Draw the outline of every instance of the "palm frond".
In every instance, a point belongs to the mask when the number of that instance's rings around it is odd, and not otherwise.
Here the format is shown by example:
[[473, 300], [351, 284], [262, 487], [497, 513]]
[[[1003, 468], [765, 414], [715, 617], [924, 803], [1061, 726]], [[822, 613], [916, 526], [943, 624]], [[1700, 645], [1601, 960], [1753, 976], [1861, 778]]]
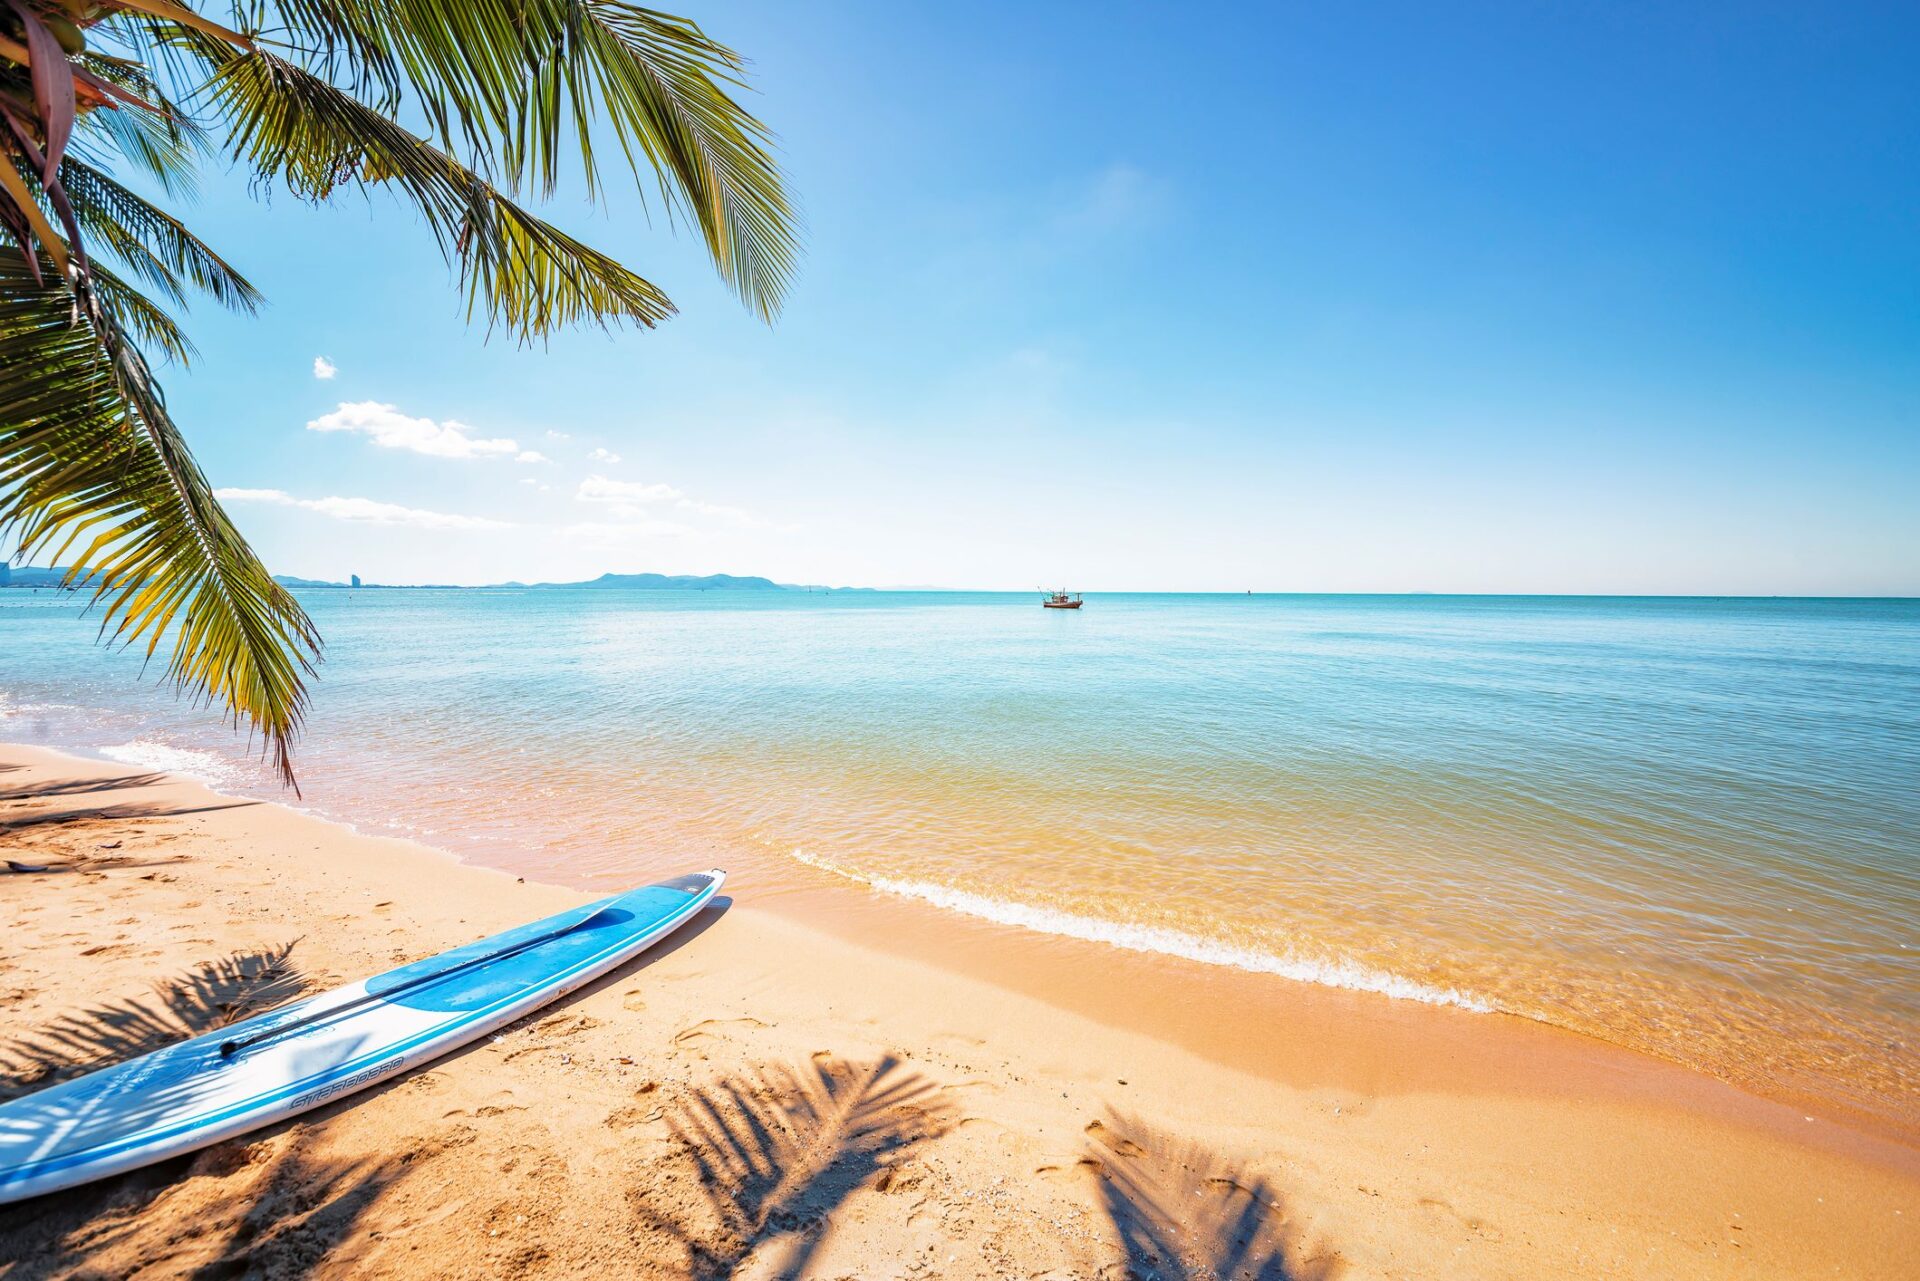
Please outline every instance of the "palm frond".
[[175, 364], [189, 365], [198, 351], [169, 313], [96, 259], [91, 265], [92, 284], [103, 306], [120, 320], [123, 327], [133, 338], [146, 347], [160, 352]]
[[[593, 144], [609, 128], [638, 183], [651, 176], [673, 218], [688, 217], [728, 285], [766, 320], [776, 316], [791, 284], [797, 224], [766, 128], [736, 98], [746, 64], [689, 21], [615, 0], [230, 0], [235, 31], [178, 0], [104, 0], [86, 7], [84, 41], [48, 20], [45, 0], [0, 0], [25, 42], [0, 36], [0, 69], [18, 92], [0, 97], [0, 533], [18, 533], [21, 554], [50, 553], [95, 585], [104, 637], [165, 655], [170, 680], [261, 731], [285, 778], [319, 642], [299, 605], [271, 579], [225, 515], [185, 447], [136, 344], [185, 362], [193, 349], [166, 307], [196, 289], [249, 313], [261, 300], [251, 285], [177, 220], [116, 180], [122, 161], [147, 173], [171, 195], [189, 194], [209, 136], [166, 90], [195, 105], [254, 179], [311, 202], [382, 189], [419, 211], [467, 293], [469, 312], [528, 340], [577, 322], [655, 324], [674, 313], [671, 301], [648, 280], [528, 212], [520, 194], [552, 195], [563, 173], [582, 173], [595, 200], [606, 186]], [[422, 112], [432, 132], [422, 139], [393, 118], [404, 108]], [[94, 241], [115, 266], [89, 258]]]
[[649, 281], [523, 210], [484, 179], [385, 116], [301, 68], [264, 52], [242, 54], [194, 32], [178, 32], [215, 71], [207, 93], [227, 121], [233, 154], [265, 179], [279, 179], [300, 199], [325, 200], [346, 184], [379, 184], [403, 197], [419, 211], [459, 273], [471, 310], [527, 339], [579, 321], [611, 322], [625, 318], [650, 327], [673, 313], [671, 301]]
[[[73, 61], [80, 71], [126, 94], [113, 109], [91, 111], [83, 114], [75, 140], [78, 147], [99, 140], [159, 183], [168, 196], [191, 197], [199, 192], [198, 164], [214, 153], [204, 127], [185, 112], [139, 62], [95, 52], [82, 54]], [[106, 31], [110, 37], [116, 29], [107, 25]]]
[[0, 254], [0, 530], [18, 531], [22, 557], [42, 552], [72, 566], [73, 582], [94, 582], [103, 637], [125, 644], [143, 643], [149, 659], [166, 647], [166, 675], [195, 700], [220, 703], [263, 736], [263, 746], [284, 779], [292, 781], [291, 748], [307, 702], [305, 683], [319, 654], [318, 636], [297, 601], [271, 577], [222, 510], [170, 417], [144, 362], [102, 296], [77, 294], [63, 282], [36, 283], [21, 254]]
[[184, 301], [183, 280], [211, 296], [222, 305], [248, 314], [256, 311], [263, 299], [253, 285], [178, 220], [112, 179], [98, 168], [69, 154], [59, 174], [82, 232], [110, 249], [148, 282], [166, 291], [174, 300]]
[[[796, 216], [770, 149], [771, 133], [724, 90], [727, 83], [739, 84], [745, 65], [732, 50], [711, 40], [691, 21], [608, 0], [575, 0], [570, 7], [583, 18], [580, 39], [589, 53], [577, 56], [573, 90], [578, 99], [582, 80], [599, 88], [598, 102], [577, 101], [576, 114], [584, 118], [594, 105], [604, 108], [631, 162], [636, 150], [645, 155], [670, 201], [678, 194], [692, 213], [718, 269], [744, 302], [769, 321], [777, 315], [790, 288], [797, 251]], [[551, 185], [555, 161], [549, 156], [543, 177]]]
[[591, 136], [597, 120], [611, 128], [630, 170], [651, 172], [669, 209], [690, 215], [722, 276], [763, 319], [776, 316], [790, 287], [797, 250], [796, 217], [765, 126], [728, 91], [744, 86], [745, 62], [690, 21], [613, 0], [385, 0], [251, 0], [242, 10], [266, 28], [277, 18], [292, 43], [311, 52], [329, 78], [337, 65], [352, 68], [356, 91], [378, 88], [383, 107], [397, 101], [403, 86], [425, 111], [441, 144], [511, 191], [525, 184], [549, 196], [563, 173], [577, 165], [592, 193], [603, 183]]
[[69, 267], [67, 242], [56, 232], [39, 202], [36, 187], [15, 163], [4, 146], [0, 146], [0, 212], [14, 231], [23, 264], [38, 284], [43, 278], [35, 247], [46, 254], [57, 277], [64, 279]]

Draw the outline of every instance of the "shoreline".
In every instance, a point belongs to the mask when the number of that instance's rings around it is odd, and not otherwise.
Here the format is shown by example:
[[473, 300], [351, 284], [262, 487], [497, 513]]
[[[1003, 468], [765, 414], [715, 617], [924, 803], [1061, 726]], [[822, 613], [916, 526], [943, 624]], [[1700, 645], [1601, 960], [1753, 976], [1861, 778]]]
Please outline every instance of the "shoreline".
[[[929, 1089], [922, 1117], [956, 1113], [870, 1169], [821, 1217], [813, 1265], [881, 1276], [911, 1260], [886, 1242], [935, 1235], [924, 1275], [993, 1275], [992, 1249], [1008, 1247], [1024, 1271], [1085, 1275], [1124, 1257], [1112, 1215], [1115, 1166], [1136, 1161], [1175, 1178], [1152, 1134], [1205, 1146], [1209, 1160], [1247, 1165], [1290, 1208], [1273, 1229], [1304, 1275], [1427, 1275], [1442, 1258], [1453, 1275], [1517, 1276], [1634, 1269], [1641, 1275], [1893, 1275], [1920, 1245], [1920, 1152], [1909, 1142], [1762, 1098], [1665, 1061], [1511, 1015], [1470, 1013], [1020, 930], [844, 887], [792, 901], [729, 882], [732, 907], [665, 955], [500, 1037], [359, 1098], [165, 1168], [33, 1203], [51, 1211], [45, 1232], [0, 1208], [3, 1277], [60, 1274], [33, 1263], [105, 1213], [126, 1228], [115, 1247], [164, 1255], [160, 1223], [190, 1194], [212, 1203], [263, 1173], [222, 1150], [310, 1144], [377, 1169], [395, 1157], [397, 1131], [424, 1133], [437, 1188], [486, 1193], [478, 1158], [516, 1145], [568, 1166], [571, 1193], [528, 1215], [558, 1271], [563, 1219], [615, 1220], [651, 1250], [746, 1230], [682, 1186], [690, 1147], [674, 1138], [675, 1108], [746, 1069], [772, 1100], [820, 1091], [840, 1070], [889, 1063]], [[71, 1013], [144, 992], [155, 977], [264, 940], [261, 916], [291, 937], [317, 987], [352, 978], [587, 898], [396, 838], [369, 836], [276, 802], [236, 801], [177, 777], [89, 791], [129, 768], [34, 747], [0, 745], [0, 817], [12, 844], [74, 854], [119, 840], [123, 851], [185, 859], [147, 871], [112, 863], [67, 879], [57, 894], [142, 928], [126, 942], [103, 943], [40, 910], [8, 939], [8, 1027], [45, 1028]], [[403, 1220], [417, 1239], [422, 1178], [406, 1175], [404, 1189], [372, 1198], [325, 1258], [407, 1272], [407, 1247], [385, 1248]], [[435, 1095], [493, 1097], [505, 1078], [523, 1107], [574, 1121], [533, 1135], [522, 1113], [438, 1105]], [[578, 1186], [568, 1143], [591, 1134], [586, 1168], [626, 1170], [619, 1196]], [[801, 1247], [765, 1226], [732, 1261], [745, 1266]], [[673, 1202], [676, 1232], [634, 1228], [634, 1198]], [[501, 1049], [551, 1024], [571, 1051]], [[24, 908], [62, 876], [9, 877]], [[1232, 1117], [1206, 1113], [1206, 1099], [1233, 1101]], [[629, 1171], [629, 1142], [646, 1154], [646, 1170]], [[1070, 1229], [1042, 1231], [1036, 1206]], [[916, 1215], [889, 1188], [916, 1189]]]
[[[1183, 990], [1222, 990], [1236, 1006], [1256, 1006], [1276, 994], [1271, 982], [1311, 990], [1294, 1002], [1280, 1001], [1289, 1018], [1321, 1002], [1312, 1021], [1375, 1015], [1374, 999], [1443, 1008], [1503, 1023], [1496, 1035], [1560, 1037], [1560, 1070], [1584, 1071], [1587, 1059], [1625, 1056], [1598, 1076], [1631, 1081], [1636, 1098], [1674, 1092], [1703, 1107], [1801, 1139], [1809, 1112], [1822, 1123], [1815, 1142], [1920, 1172], [1920, 1117], [1867, 1109], [1828, 1094], [1727, 1079], [1695, 1065], [1543, 1018], [1499, 1008], [1470, 993], [1436, 989], [1387, 971], [1324, 978], [1177, 949], [1149, 946], [989, 914], [873, 878], [794, 852], [787, 860], [806, 887], [786, 884], [754, 904], [794, 922], [892, 955], [909, 956], [1031, 995], [1055, 1005], [1165, 1039], [1224, 1064], [1258, 1072], [1271, 1056], [1245, 1048], [1242, 1037], [1224, 1041], [1203, 1018], [1155, 1017], [1184, 1010]], [[350, 818], [257, 793], [248, 797], [362, 836], [403, 841], [460, 865], [519, 876], [519, 870], [491, 862], [487, 846], [462, 853], [377, 818], [366, 829]], [[1129, 970], [1129, 987], [1154, 992], [1136, 1008], [1104, 1008], [1087, 981], [1049, 979], [1065, 958], [1068, 969], [1098, 975], [1105, 959]], [[216, 792], [232, 784], [199, 776], [174, 760], [181, 748], [161, 754], [83, 756], [80, 749], [19, 744], [21, 748], [178, 775]], [[528, 870], [535, 881], [589, 896], [625, 889], [627, 882], [597, 872], [572, 879], [546, 878]], [[1015, 918], [1037, 914], [1023, 905], [1010, 903]], [[736, 866], [732, 885], [752, 884]], [[697, 862], [726, 852], [687, 853]], [[1471, 1042], [1472, 1032], [1454, 1029], [1450, 1036]], [[215, 769], [231, 769], [229, 762], [212, 757]], [[1109, 923], [1087, 919], [1105, 935]]]

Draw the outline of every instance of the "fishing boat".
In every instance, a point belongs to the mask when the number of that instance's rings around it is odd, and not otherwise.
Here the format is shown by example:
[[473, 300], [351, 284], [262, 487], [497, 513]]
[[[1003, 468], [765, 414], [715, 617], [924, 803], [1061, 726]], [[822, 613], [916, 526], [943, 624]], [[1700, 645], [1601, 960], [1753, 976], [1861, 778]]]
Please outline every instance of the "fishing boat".
[[1042, 602], [1044, 608], [1053, 609], [1079, 609], [1083, 603], [1082, 595], [1075, 593], [1069, 593], [1064, 590], [1050, 590], [1042, 588], [1047, 594]]

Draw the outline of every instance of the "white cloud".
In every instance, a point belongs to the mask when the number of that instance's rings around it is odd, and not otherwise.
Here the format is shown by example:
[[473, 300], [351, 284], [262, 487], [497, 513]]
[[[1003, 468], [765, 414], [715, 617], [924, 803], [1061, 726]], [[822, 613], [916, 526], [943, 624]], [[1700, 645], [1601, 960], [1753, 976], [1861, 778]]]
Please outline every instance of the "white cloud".
[[676, 504], [682, 509], [725, 520], [748, 527], [759, 527], [768, 523], [750, 512], [738, 507], [705, 502], [688, 498], [682, 498]]
[[544, 431], [544, 436], [548, 439], [558, 441], [571, 440], [571, 434], [551, 429]]
[[565, 538], [595, 547], [629, 547], [636, 539], [655, 537], [676, 538], [697, 537], [698, 531], [683, 523], [647, 518], [619, 521], [579, 522], [563, 526], [560, 531]]
[[516, 441], [506, 438], [476, 438], [469, 434], [472, 429], [451, 419], [443, 422], [401, 414], [393, 405], [367, 401], [341, 403], [336, 410], [307, 423], [308, 431], [361, 433], [371, 438], [376, 445], [437, 457], [462, 458], [514, 455], [522, 451]]
[[1054, 213], [1056, 228], [1075, 233], [1116, 230], [1154, 222], [1167, 208], [1169, 193], [1163, 181], [1132, 165], [1123, 162], [1111, 164], [1066, 196]]
[[621, 520], [654, 520], [655, 514], [647, 510], [648, 505], [670, 505], [680, 511], [714, 518], [749, 528], [782, 528], [742, 508], [699, 500], [668, 484], [624, 481], [594, 474], [581, 482], [574, 495], [577, 501], [607, 505], [608, 513]]
[[532, 477], [525, 477], [521, 479], [520, 483], [534, 488], [540, 492], [551, 492], [551, 486]]
[[337, 375], [337, 368], [326, 356], [315, 356], [312, 368], [314, 378], [321, 380], [331, 380]]
[[600, 475], [593, 475], [581, 482], [575, 495], [578, 500], [586, 502], [635, 503], [659, 502], [680, 499], [681, 492], [672, 486], [661, 483], [654, 484], [614, 480]]
[[551, 463], [551, 459], [537, 451], [531, 450], [522, 450], [514, 459], [515, 463], [528, 464], [538, 464]]
[[609, 463], [617, 463], [622, 460], [619, 455], [601, 447], [597, 447], [589, 453], [588, 457], [593, 460]]
[[428, 529], [479, 529], [508, 527], [507, 523], [487, 518], [422, 510], [364, 498], [331, 496], [318, 499], [299, 499], [279, 489], [220, 488], [214, 495], [223, 502], [264, 504], [302, 509], [344, 521]]

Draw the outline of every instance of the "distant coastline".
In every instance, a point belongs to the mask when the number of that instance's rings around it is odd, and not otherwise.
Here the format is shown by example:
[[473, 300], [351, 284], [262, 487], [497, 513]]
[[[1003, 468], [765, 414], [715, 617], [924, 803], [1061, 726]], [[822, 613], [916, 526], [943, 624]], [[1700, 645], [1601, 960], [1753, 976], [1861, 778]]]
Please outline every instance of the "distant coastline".
[[[975, 588], [926, 585], [895, 585], [868, 587], [783, 583], [760, 576], [740, 576], [722, 573], [703, 575], [626, 574], [606, 573], [592, 580], [526, 583], [517, 580], [488, 584], [419, 583], [385, 584], [354, 580], [345, 583], [276, 573], [272, 578], [283, 586], [304, 590], [439, 590], [452, 591], [549, 590], [742, 591], [831, 594], [937, 593], [963, 595], [1032, 595], [1024, 588]], [[1576, 592], [1479, 591], [1475, 592], [1243, 590], [1225, 588], [1209, 590], [1158, 591], [1150, 589], [1107, 590], [1102, 596], [1364, 598], [1387, 600], [1418, 598], [1442, 600], [1643, 600], [1748, 602], [1753, 601], [1904, 601], [1920, 598], [1920, 593], [1890, 594], [1842, 594]], [[13, 566], [0, 560], [0, 588], [60, 588], [70, 569], [62, 567]], [[69, 587], [97, 586], [98, 575], [90, 575]]]
[[[657, 573], [621, 574], [607, 573], [594, 580], [526, 583], [515, 581], [461, 588], [465, 590], [499, 590], [606, 589], [695, 591], [867, 592], [876, 590], [872, 588], [779, 583], [761, 576], [738, 576], [722, 573], [703, 575], [665, 575]], [[275, 575], [275, 581], [285, 586], [310, 589], [397, 589], [439, 586], [451, 588], [456, 586], [427, 584], [389, 585], [360, 582], [357, 578], [351, 583], [308, 579], [285, 575]]]
[[[875, 588], [779, 583], [761, 576], [739, 576], [722, 573], [703, 575], [624, 574], [606, 573], [595, 579], [582, 581], [525, 583], [517, 581], [472, 586], [452, 584], [380, 584], [362, 581], [357, 575], [347, 582], [311, 579], [290, 575], [273, 575], [274, 581], [286, 587], [305, 589], [415, 590], [425, 588], [449, 590], [491, 590], [614, 589], [692, 591], [770, 591], [815, 593], [873, 592]], [[15, 567], [0, 561], [0, 587], [61, 588], [72, 571], [65, 567]], [[95, 584], [98, 575], [90, 575], [67, 586], [71, 589]]]

